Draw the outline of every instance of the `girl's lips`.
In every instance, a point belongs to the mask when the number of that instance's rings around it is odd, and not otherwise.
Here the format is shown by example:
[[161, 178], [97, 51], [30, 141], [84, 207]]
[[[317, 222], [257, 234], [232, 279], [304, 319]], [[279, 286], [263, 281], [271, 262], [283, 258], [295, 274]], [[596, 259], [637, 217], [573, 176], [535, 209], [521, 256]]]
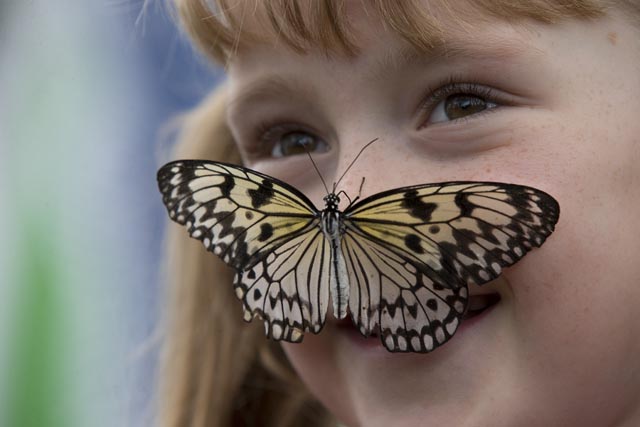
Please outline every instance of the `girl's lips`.
[[501, 299], [500, 294], [494, 292], [494, 293], [481, 294], [475, 295], [470, 295], [468, 304], [467, 309], [465, 313], [462, 318], [463, 322], [468, 319], [472, 318], [482, 313], [489, 308], [498, 303]]
[[382, 344], [377, 330], [370, 335], [366, 337], [360, 333], [358, 329], [354, 324], [351, 318], [351, 314], [350, 313], [343, 319], [335, 321], [336, 330], [339, 334], [344, 336], [351, 344], [361, 349], [367, 349], [365, 348], [374, 349], [379, 348], [386, 351]]
[[[458, 332], [464, 330], [467, 334], [470, 328], [484, 319], [501, 300], [501, 294], [493, 293], [470, 295], [467, 310], [463, 316]], [[360, 349], [378, 349], [383, 351], [389, 353], [383, 345], [377, 331], [366, 337], [360, 333], [349, 316], [345, 318], [334, 322], [337, 331], [346, 338], [353, 345]]]

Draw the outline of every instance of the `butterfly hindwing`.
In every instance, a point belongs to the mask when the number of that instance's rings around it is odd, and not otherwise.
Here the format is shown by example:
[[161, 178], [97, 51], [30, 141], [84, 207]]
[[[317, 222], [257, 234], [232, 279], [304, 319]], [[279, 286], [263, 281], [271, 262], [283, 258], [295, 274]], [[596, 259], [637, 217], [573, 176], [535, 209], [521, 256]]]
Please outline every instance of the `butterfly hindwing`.
[[380, 243], [347, 232], [342, 241], [342, 245], [349, 273], [350, 291], [349, 305], [353, 322], [364, 336], [377, 332], [388, 351], [399, 351], [428, 352], [447, 341], [455, 333], [467, 306], [467, 286], [451, 289], [440, 286], [419, 271], [409, 262]]
[[361, 238], [376, 241], [412, 264], [436, 284], [450, 288], [485, 283], [497, 277], [505, 266], [512, 265], [534, 247], [539, 247], [553, 230], [559, 214], [558, 204], [552, 197], [541, 191], [528, 187], [509, 184], [473, 182], [453, 182], [407, 187], [380, 193], [361, 201], [345, 212], [345, 223], [348, 230]]
[[307, 198], [291, 186], [275, 179], [241, 167], [215, 162], [185, 160], [169, 163], [158, 171], [158, 180], [163, 199], [171, 218], [175, 221], [186, 226], [191, 236], [202, 241], [206, 248], [218, 255], [228, 264], [239, 271], [249, 267], [269, 253], [282, 242], [309, 229], [316, 216], [317, 210]]
[[248, 270], [236, 273], [234, 284], [237, 296], [243, 301], [245, 320], [249, 321], [256, 315], [264, 321], [266, 335], [272, 339], [298, 342], [302, 340], [304, 332], [319, 333], [324, 324], [329, 300], [329, 264], [330, 260], [329, 245], [318, 226], [314, 229], [288, 240]]

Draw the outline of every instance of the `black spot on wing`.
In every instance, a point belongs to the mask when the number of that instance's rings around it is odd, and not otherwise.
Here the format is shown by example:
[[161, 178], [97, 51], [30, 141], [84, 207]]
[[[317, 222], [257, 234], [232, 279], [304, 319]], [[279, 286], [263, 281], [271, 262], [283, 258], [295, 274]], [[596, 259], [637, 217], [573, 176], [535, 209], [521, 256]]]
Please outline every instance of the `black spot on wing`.
[[410, 215], [421, 220], [425, 222], [430, 222], [433, 211], [437, 208], [437, 204], [433, 203], [426, 203], [422, 201], [418, 194], [417, 190], [410, 190], [405, 192], [403, 196], [402, 206], [408, 210]]
[[234, 245], [233, 249], [235, 250], [233, 252], [234, 264], [239, 267], [236, 268], [241, 268], [246, 265], [249, 259], [249, 247], [245, 241], [240, 241]]
[[273, 182], [271, 181], [264, 178], [262, 182], [257, 189], [252, 189], [248, 190], [248, 194], [251, 199], [252, 207], [255, 209], [259, 208], [270, 201], [270, 199], [274, 197]]
[[401, 298], [398, 298], [398, 302], [401, 306], [405, 307], [412, 317], [415, 318], [418, 316], [418, 305], [417, 303], [411, 304], [406, 304], [405, 300]]
[[420, 237], [414, 234], [407, 234], [405, 237], [405, 245], [411, 250], [416, 253], [420, 254], [424, 253], [424, 249], [422, 247], [420, 243], [421, 242]]
[[223, 183], [219, 186], [221, 192], [224, 197], [230, 197], [231, 193], [231, 191], [234, 187], [235, 186], [234, 181], [234, 179], [232, 175], [224, 175], [224, 179]]
[[468, 200], [469, 194], [460, 192], [455, 195], [455, 201], [456, 205], [460, 208], [460, 216], [464, 217], [468, 217], [473, 216], [473, 210], [477, 207]]
[[220, 230], [218, 238], [223, 238], [231, 234], [235, 235], [236, 234], [242, 231], [242, 229], [234, 228], [233, 225], [236, 219], [236, 215], [234, 211], [230, 213], [225, 213], [223, 217], [219, 220]]
[[272, 238], [273, 234], [274, 230], [272, 225], [268, 223], [262, 223], [260, 227], [260, 233], [257, 239], [262, 242], [268, 240], [271, 236]]
[[273, 310], [275, 309], [277, 305], [280, 301], [280, 299], [284, 297], [283, 293], [281, 291], [276, 295], [274, 296], [270, 295], [268, 296], [268, 300], [270, 305], [270, 309]]

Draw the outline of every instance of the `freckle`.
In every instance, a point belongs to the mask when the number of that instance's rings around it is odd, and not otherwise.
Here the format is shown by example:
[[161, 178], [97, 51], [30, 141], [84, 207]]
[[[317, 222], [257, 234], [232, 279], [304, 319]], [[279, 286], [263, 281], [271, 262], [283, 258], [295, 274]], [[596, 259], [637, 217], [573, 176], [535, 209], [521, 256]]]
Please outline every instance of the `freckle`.
[[617, 43], [617, 38], [618, 36], [616, 32], [609, 32], [607, 35], [607, 37], [609, 41], [612, 45], [616, 45]]
[[486, 173], [490, 173], [492, 170], [492, 168], [491, 167], [487, 167], [485, 170]]

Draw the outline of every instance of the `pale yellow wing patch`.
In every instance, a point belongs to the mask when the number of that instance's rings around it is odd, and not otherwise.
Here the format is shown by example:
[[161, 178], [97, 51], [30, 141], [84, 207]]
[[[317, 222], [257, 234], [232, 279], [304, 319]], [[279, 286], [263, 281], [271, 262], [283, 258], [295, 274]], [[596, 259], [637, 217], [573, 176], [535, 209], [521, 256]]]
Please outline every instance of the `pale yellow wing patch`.
[[175, 221], [186, 226], [191, 236], [202, 241], [206, 248], [218, 255], [228, 264], [239, 270], [248, 268], [275, 248], [284, 240], [308, 230], [316, 216], [317, 210], [307, 198], [289, 185], [245, 168], [221, 163], [201, 161], [179, 161], [168, 164], [159, 170], [158, 179], [164, 202], [171, 218]]
[[510, 184], [468, 182], [432, 184], [402, 188], [378, 194], [362, 201], [345, 213], [347, 229], [365, 239], [370, 239], [384, 246], [413, 265], [431, 280], [445, 287], [454, 288], [471, 284], [481, 284], [496, 278], [501, 272], [503, 267], [513, 264], [534, 247], [539, 247], [553, 230], [559, 215], [559, 206], [553, 198], [544, 192], [528, 187]]

